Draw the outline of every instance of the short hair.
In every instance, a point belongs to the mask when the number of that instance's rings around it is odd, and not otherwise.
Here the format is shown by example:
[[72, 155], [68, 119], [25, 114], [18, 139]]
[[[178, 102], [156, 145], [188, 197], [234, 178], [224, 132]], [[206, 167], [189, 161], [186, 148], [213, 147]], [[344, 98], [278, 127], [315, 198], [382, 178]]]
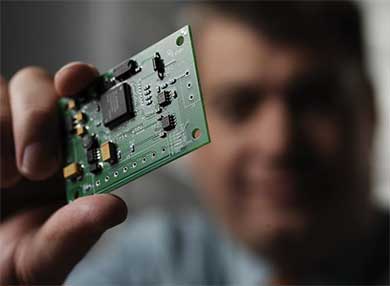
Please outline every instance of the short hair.
[[361, 13], [357, 3], [350, 1], [315, 1], [311, 2], [297, 0], [299, 1], [260, 1], [256, 2], [240, 1], [227, 2], [221, 1], [210, 1], [191, 5], [193, 9], [192, 17], [188, 15], [192, 13], [186, 13], [186, 21], [195, 22], [195, 26], [200, 22], [202, 22], [207, 12], [235, 18], [241, 21], [246, 22], [260, 31], [267, 37], [272, 40], [313, 49], [322, 54], [333, 55], [351, 58], [351, 60], [361, 63], [365, 63], [365, 50], [362, 32]]
[[268, 0], [255, 2], [247, 1], [215, 1], [192, 3], [189, 8], [186, 4], [182, 10], [180, 20], [193, 25], [196, 34], [197, 30], [207, 29], [207, 18], [219, 15], [232, 18], [248, 24], [272, 41], [280, 42], [284, 44], [311, 49], [320, 59], [331, 60], [330, 65], [336, 64], [350, 79], [348, 83], [359, 81], [354, 87], [355, 95], [360, 94], [359, 98], [363, 99], [365, 108], [369, 111], [372, 123], [376, 122], [376, 110], [374, 96], [374, 89], [367, 73], [365, 43], [363, 35], [362, 22], [360, 7], [356, 2], [346, 0], [332, 1], [321, 0], [312, 2], [300, 0], [283, 1], [272, 1]]

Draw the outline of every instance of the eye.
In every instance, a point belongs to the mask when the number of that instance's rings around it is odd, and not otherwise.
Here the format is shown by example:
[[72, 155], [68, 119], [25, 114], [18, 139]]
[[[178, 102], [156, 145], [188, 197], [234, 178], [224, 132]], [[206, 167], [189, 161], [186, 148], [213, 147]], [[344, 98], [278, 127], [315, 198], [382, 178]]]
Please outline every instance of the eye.
[[330, 73], [321, 72], [317, 73], [314, 72], [299, 78], [291, 83], [288, 93], [288, 98], [290, 106], [292, 110], [301, 113], [316, 113], [317, 115], [334, 113], [338, 108], [340, 103], [339, 101], [341, 94], [337, 78], [336, 78]]
[[213, 107], [217, 114], [225, 120], [227, 120], [234, 124], [242, 123], [250, 117], [256, 109], [261, 101], [261, 93], [258, 88], [252, 87], [229, 87], [224, 90], [219, 94], [215, 96], [215, 101], [212, 103]]

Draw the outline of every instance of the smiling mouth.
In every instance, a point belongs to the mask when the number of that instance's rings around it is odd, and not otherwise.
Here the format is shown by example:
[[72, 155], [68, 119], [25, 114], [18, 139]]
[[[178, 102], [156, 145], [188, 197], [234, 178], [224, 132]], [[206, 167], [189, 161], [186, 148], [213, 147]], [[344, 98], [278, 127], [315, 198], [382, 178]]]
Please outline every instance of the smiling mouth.
[[295, 176], [289, 173], [279, 173], [277, 174], [258, 174], [255, 176], [247, 176], [244, 180], [241, 186], [241, 190], [240, 195], [245, 195], [246, 198], [250, 200], [259, 200], [266, 201], [276, 206], [290, 207], [295, 206], [298, 202], [298, 196], [296, 180]]

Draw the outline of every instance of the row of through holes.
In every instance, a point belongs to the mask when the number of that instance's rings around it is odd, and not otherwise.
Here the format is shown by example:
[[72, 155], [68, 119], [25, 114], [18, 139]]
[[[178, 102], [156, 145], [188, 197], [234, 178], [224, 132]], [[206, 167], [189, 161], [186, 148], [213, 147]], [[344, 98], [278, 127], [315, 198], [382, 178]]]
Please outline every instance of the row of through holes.
[[[199, 128], [195, 128], [192, 132], [192, 138], [195, 140], [199, 139], [201, 135], [201, 131]], [[132, 168], [136, 168], [137, 167], [137, 163], [133, 161]], [[153, 160], [156, 156], [156, 154], [154, 151], [151, 155], [151, 156]], [[128, 167], [124, 167], [123, 169], [123, 173], [125, 173], [128, 171]], [[114, 177], [117, 177], [119, 174], [118, 170], [114, 172]], [[100, 180], [97, 180], [96, 182], [96, 186], [100, 186]], [[105, 177], [105, 182], [109, 181], [110, 177], [108, 176]], [[146, 163], [146, 158], [145, 156], [142, 160], [142, 163]], [[165, 151], [166, 153], [166, 149], [164, 146], [162, 149], [163, 154]]]
[[[191, 88], [192, 87], [192, 83], [190, 82], [187, 83], [187, 88]], [[187, 70], [185, 73], [185, 76], [189, 76], [190, 74], [191, 73]], [[191, 95], [189, 96], [192, 97], [191, 99], [190, 97], [190, 100], [194, 99], [192, 98], [194, 97]]]
[[[124, 167], [122, 170], [124, 174], [125, 173], [128, 171], [128, 167]], [[136, 168], [138, 163], [134, 162], [133, 161], [132, 168]], [[156, 154], [154, 151], [151, 155], [151, 156], [153, 160], [156, 156]], [[114, 172], [114, 177], [117, 177], [119, 174], [119, 172], [117, 171]], [[100, 180], [97, 180], [95, 184], [97, 185], [95, 186], [100, 186]], [[111, 177], [107, 176], [105, 178], [105, 182], [108, 182], [110, 178]], [[142, 159], [142, 163], [146, 163], [146, 157], [145, 157], [143, 158]], [[165, 152], [166, 150], [166, 148], [164, 146], [162, 149], [162, 152]]]

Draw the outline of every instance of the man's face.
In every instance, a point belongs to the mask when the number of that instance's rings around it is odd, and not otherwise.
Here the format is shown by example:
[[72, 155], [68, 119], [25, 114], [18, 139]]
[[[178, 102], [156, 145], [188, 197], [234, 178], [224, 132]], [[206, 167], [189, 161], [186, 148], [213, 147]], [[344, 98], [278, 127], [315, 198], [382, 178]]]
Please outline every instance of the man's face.
[[[198, 151], [193, 158], [194, 170], [202, 185], [202, 195], [211, 209], [229, 230], [242, 241], [254, 248], [266, 249], [276, 241], [286, 239], [300, 239], [312, 228], [319, 224], [326, 228], [344, 207], [348, 209], [353, 196], [344, 190], [342, 181], [351, 174], [343, 171], [350, 154], [346, 154], [346, 143], [343, 116], [338, 109], [338, 94], [328, 90], [320, 75], [316, 76], [315, 71], [318, 64], [314, 55], [306, 50], [291, 47], [273, 42], [239, 21], [215, 18], [208, 23], [207, 28], [197, 35], [197, 54], [211, 138], [212, 143]], [[313, 75], [318, 80], [307, 87]]]

